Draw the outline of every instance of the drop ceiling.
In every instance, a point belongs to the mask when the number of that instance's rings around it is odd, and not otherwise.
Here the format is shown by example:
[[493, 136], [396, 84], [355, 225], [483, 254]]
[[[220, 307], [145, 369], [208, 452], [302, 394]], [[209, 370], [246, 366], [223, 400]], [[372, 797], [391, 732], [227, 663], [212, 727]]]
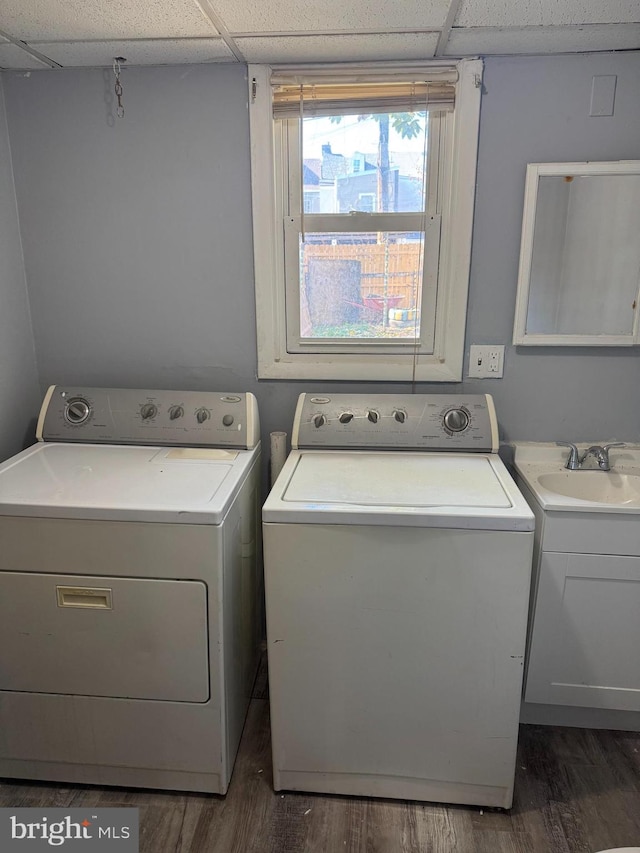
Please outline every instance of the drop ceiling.
[[89, 0], [0, 0], [0, 69], [44, 70], [72, 67], [110, 66], [115, 56], [126, 58], [127, 66], [214, 62], [302, 62], [422, 59], [436, 57], [564, 53], [640, 49], [640, 0], [397, 0], [251, 0]]

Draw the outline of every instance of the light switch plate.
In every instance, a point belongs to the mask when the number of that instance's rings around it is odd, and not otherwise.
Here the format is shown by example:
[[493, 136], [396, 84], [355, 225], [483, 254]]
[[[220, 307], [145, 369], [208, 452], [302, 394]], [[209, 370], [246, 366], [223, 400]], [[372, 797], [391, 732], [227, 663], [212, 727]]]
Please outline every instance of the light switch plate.
[[471, 345], [470, 352], [468, 375], [471, 378], [500, 378], [503, 376], [504, 354], [504, 345]]

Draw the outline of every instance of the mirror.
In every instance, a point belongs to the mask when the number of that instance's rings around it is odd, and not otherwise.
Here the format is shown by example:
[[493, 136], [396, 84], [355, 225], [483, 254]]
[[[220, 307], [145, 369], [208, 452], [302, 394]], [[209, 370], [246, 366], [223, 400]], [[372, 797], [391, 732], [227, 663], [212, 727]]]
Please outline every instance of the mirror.
[[527, 170], [517, 299], [513, 341], [515, 345], [556, 346], [614, 346], [638, 344], [638, 308], [640, 281], [640, 161], [608, 162], [529, 164]]

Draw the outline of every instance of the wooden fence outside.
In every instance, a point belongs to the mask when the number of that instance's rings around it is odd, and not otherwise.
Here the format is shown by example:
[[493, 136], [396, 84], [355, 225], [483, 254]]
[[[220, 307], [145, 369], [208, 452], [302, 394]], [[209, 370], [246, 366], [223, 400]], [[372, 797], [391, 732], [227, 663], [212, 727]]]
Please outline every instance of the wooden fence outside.
[[382, 295], [384, 291], [385, 267], [387, 282], [387, 296], [393, 298], [393, 306], [402, 309], [416, 309], [419, 296], [422, 268], [422, 243], [342, 245], [327, 245], [306, 243], [304, 248], [305, 280], [308, 270], [308, 264], [310, 259], [339, 260], [352, 260], [360, 263], [360, 296], [363, 303], [371, 295]]

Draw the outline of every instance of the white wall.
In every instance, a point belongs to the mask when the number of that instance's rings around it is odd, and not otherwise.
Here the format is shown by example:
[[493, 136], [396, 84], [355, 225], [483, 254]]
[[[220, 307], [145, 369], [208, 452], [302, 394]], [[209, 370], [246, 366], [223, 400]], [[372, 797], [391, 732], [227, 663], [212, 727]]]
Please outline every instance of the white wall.
[[35, 441], [34, 429], [40, 394], [37, 379], [34, 344], [30, 320], [13, 176], [2, 86], [0, 81], [0, 461]]
[[[126, 69], [123, 75], [125, 119], [113, 120], [112, 76], [109, 71], [83, 70], [6, 75], [8, 114], [29, 289], [42, 386], [55, 382], [129, 386], [240, 389], [257, 392], [265, 431], [290, 428], [297, 394], [303, 390], [411, 390], [409, 385], [265, 382], [256, 380], [247, 96], [242, 66], [204, 66]], [[526, 163], [545, 161], [640, 158], [640, 52], [575, 56], [487, 59], [483, 95], [467, 343], [506, 343], [505, 379], [445, 386], [421, 385], [420, 390], [492, 392], [495, 396], [503, 439], [640, 439], [639, 351], [635, 349], [535, 349], [511, 347]], [[615, 115], [611, 117], [588, 117], [592, 78], [596, 74], [618, 75]]]

